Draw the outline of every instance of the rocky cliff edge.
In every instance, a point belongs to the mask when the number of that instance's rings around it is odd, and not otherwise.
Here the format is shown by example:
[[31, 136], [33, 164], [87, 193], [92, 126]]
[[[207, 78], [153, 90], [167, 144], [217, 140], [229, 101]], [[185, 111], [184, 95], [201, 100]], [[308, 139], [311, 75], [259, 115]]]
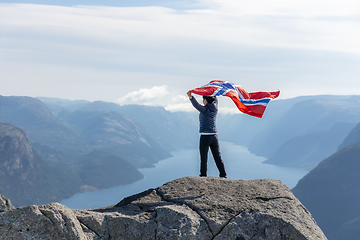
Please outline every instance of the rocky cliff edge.
[[151, 189], [124, 199], [116, 205], [99, 209], [71, 209], [58, 203], [52, 203], [40, 206], [35, 205], [13, 209], [9, 207], [0, 213], [0, 239], [137, 239], [197, 239], [201, 240], [210, 239], [218, 240], [277, 239], [327, 239], [309, 212], [284, 184], [280, 181], [269, 179], [249, 180], [234, 180], [211, 177], [204, 178], [196, 177], [185, 177], [167, 183], [155, 189]]

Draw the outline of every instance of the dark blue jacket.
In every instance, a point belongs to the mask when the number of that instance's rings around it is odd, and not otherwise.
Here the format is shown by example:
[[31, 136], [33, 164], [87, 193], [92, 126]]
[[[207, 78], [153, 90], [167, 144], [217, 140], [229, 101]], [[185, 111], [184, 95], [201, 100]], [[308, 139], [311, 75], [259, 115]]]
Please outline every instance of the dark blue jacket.
[[200, 124], [200, 128], [199, 132], [202, 133], [217, 133], [216, 122], [216, 118], [218, 111], [218, 102], [216, 97], [215, 100], [212, 104], [208, 103], [204, 106], [198, 103], [196, 99], [192, 96], [190, 100], [193, 106], [200, 112], [199, 117]]

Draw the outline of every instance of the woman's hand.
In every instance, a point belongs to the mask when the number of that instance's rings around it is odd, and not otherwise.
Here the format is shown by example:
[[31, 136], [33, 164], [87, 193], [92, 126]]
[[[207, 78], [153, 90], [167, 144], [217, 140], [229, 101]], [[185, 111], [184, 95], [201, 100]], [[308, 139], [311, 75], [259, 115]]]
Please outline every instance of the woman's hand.
[[189, 91], [188, 90], [187, 94], [190, 99], [192, 97], [192, 93]]

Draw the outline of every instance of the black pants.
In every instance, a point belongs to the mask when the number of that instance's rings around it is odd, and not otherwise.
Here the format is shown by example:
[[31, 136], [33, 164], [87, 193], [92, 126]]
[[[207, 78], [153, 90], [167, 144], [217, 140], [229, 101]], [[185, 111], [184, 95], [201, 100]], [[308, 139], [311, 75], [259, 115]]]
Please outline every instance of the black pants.
[[201, 161], [200, 168], [200, 176], [207, 176], [207, 168], [208, 152], [210, 146], [210, 148], [213, 156], [217, 167], [219, 171], [219, 176], [222, 177], [226, 177], [226, 173], [224, 163], [221, 157], [221, 155], [220, 150], [217, 133], [213, 135], [201, 135], [200, 138], [200, 142], [199, 146], [200, 152]]

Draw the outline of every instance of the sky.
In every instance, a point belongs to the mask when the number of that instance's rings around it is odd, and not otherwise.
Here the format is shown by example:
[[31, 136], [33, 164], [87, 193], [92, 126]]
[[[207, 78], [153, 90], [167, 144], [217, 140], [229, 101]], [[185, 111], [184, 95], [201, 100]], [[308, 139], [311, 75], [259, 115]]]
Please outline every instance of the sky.
[[[84, 0], [72, 1], [28, 0], [8, 1], [0, 0], [0, 95], [9, 96], [53, 97], [74, 100], [104, 101], [122, 104], [140, 104], [162, 106], [171, 111], [191, 109], [186, 93], [190, 89], [201, 86], [215, 79], [228, 81], [240, 85], [248, 92], [281, 90], [279, 100], [307, 95], [360, 95], [360, 2], [356, 0], [176, 0], [143, 0], [135, 1], [121, 0]], [[236, 107], [224, 97], [219, 103], [230, 110]]]

